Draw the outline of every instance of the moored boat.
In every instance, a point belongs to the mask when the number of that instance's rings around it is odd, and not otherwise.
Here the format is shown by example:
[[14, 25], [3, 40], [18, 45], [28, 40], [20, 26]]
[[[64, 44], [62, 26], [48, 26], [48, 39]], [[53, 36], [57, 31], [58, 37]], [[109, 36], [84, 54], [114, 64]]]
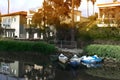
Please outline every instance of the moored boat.
[[88, 56], [83, 56], [81, 60], [81, 62], [86, 63], [98, 63], [102, 62], [102, 59], [100, 58], [96, 55], [92, 56], [90, 56], [86, 57]]
[[70, 60], [70, 65], [75, 68], [76, 66], [77, 68], [80, 64], [81, 60], [81, 58], [80, 58], [76, 55], [74, 55]]
[[58, 56], [58, 60], [63, 63], [66, 63], [68, 61], [68, 57], [62, 54], [62, 53]]

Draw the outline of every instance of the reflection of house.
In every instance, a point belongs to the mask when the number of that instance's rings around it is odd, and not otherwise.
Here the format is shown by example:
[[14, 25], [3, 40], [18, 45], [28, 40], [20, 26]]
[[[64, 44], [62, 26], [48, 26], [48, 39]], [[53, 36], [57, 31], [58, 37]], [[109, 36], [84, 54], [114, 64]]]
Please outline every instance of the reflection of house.
[[98, 17], [99, 23], [98, 26], [100, 27], [104, 27], [102, 26], [107, 27], [109, 25], [111, 27], [117, 27], [117, 21], [120, 20], [120, 2], [115, 2], [111, 3], [99, 4], [98, 5], [99, 10]]
[[15, 61], [11, 63], [9, 63], [1, 62], [1, 67], [0, 68], [2, 73], [8, 74], [11, 75], [18, 77], [23, 76], [24, 72], [25, 74], [24, 67], [24, 63], [23, 62]]
[[4, 29], [4, 36], [7, 37], [12, 37], [17, 36], [19, 38], [25, 38], [25, 28], [26, 20], [27, 12], [23, 11], [19, 11], [21, 12], [16, 12], [8, 14], [1, 15], [1, 21], [2, 19], [1, 24], [1, 25]]

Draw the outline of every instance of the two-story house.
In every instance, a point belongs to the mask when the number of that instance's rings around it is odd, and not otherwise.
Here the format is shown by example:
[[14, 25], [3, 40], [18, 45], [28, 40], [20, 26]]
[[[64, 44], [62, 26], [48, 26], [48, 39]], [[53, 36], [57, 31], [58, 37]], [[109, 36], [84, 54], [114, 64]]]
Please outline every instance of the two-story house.
[[118, 23], [117, 23], [119, 19], [120, 21], [120, 2], [116, 1], [117, 2], [107, 3], [99, 4], [97, 5], [99, 10], [98, 14], [98, 18], [99, 24], [98, 22], [98, 27], [109, 27], [107, 26], [112, 27], [118, 27]]
[[25, 32], [26, 20], [27, 12], [23, 11], [19, 11], [21, 12], [17, 12], [6, 14], [2, 14], [1, 17], [1, 25], [4, 29], [4, 35], [3, 33], [4, 37], [10, 37], [25, 38], [26, 36], [26, 30]]

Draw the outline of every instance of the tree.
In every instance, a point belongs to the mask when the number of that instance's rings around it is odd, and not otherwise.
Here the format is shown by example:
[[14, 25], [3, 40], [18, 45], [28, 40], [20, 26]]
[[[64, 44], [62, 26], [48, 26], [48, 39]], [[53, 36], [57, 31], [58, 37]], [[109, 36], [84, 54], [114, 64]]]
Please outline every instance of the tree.
[[[72, 5], [72, 0], [44, 0], [43, 5], [44, 6], [40, 9], [38, 11], [33, 17], [33, 23], [35, 23], [39, 24], [39, 27], [41, 23], [44, 22], [43, 28], [47, 26], [46, 25], [50, 26], [48, 25], [54, 25], [56, 27], [62, 24], [60, 22], [64, 20], [65, 19], [70, 17], [69, 14], [70, 13], [71, 13], [72, 6], [71, 3]], [[81, 0], [74, 0], [74, 7], [72, 8], [78, 8], [80, 5]], [[74, 27], [73, 25], [72, 27]]]
[[36, 27], [37, 26], [41, 27], [42, 19], [42, 15], [40, 11], [38, 14], [38, 12], [34, 14], [32, 18], [32, 25], [33, 23]]

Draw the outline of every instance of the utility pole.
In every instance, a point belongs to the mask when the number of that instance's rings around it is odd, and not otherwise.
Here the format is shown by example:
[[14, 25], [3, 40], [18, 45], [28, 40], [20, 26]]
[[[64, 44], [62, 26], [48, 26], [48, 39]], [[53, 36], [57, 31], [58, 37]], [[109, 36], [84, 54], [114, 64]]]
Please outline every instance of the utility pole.
[[[4, 33], [4, 37], [6, 37], [6, 28], [9, 24], [8, 20], [6, 26], [5, 24]], [[9, 14], [10, 2], [10, 0], [8, 0], [8, 5], [7, 12], [8, 10], [7, 14]]]
[[8, 0], [8, 14], [9, 14], [10, 2], [10, 0]]

